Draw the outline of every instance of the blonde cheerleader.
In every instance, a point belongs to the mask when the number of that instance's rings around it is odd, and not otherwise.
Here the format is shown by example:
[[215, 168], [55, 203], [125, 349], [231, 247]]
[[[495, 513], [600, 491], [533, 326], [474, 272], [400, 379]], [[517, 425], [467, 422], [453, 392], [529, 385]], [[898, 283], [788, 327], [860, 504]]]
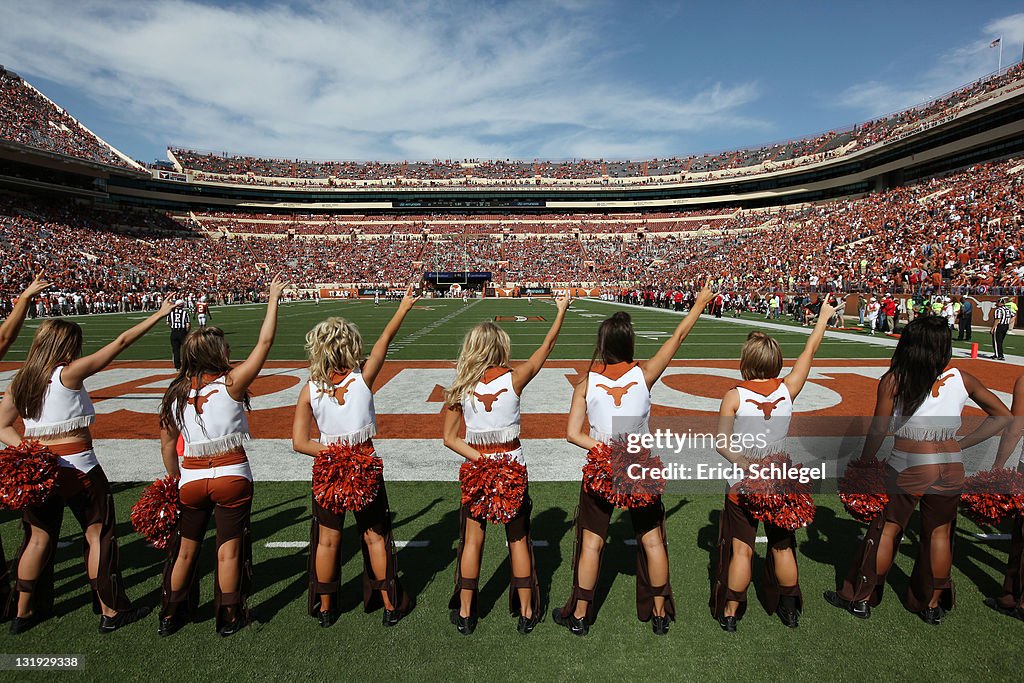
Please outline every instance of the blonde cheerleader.
[[[513, 369], [509, 365], [511, 351], [509, 335], [493, 322], [482, 323], [471, 329], [464, 340], [456, 366], [456, 378], [445, 394], [444, 445], [466, 459], [461, 476], [464, 492], [460, 515], [460, 530], [454, 589], [449, 604], [451, 622], [463, 636], [472, 634], [477, 624], [477, 598], [482, 553], [488, 519], [472, 509], [474, 504], [487, 501], [466, 496], [472, 473], [482, 467], [508, 465], [504, 472], [516, 472], [523, 488], [520, 505], [493, 520], [504, 522], [511, 564], [509, 611], [518, 617], [517, 631], [525, 635], [533, 631], [541, 617], [541, 601], [530, 536], [530, 518], [532, 503], [526, 485], [525, 461], [520, 440], [520, 397], [523, 390], [541, 369], [554, 347], [570, 301], [569, 297], [556, 297], [556, 317], [542, 344], [527, 360]], [[464, 425], [465, 438], [458, 435]]]
[[[805, 384], [814, 357], [823, 339], [829, 319], [835, 314], [835, 308], [823, 300], [816, 325], [807, 341], [803, 352], [785, 378], [778, 377], [783, 367], [783, 357], [778, 341], [759, 331], [751, 332], [741, 351], [740, 370], [743, 382], [726, 394], [722, 401], [719, 420], [719, 453], [726, 459], [744, 469], [761, 458], [776, 453], [783, 453], [794, 402]], [[710, 604], [712, 615], [726, 632], [734, 632], [746, 609], [746, 592], [751, 580], [751, 567], [758, 522], [740, 503], [737, 493], [740, 478], [729, 479], [729, 488], [721, 516], [717, 549], [717, 570], [713, 583]], [[765, 564], [764, 604], [769, 614], [775, 613], [786, 627], [797, 628], [803, 604], [798, 579], [795, 533], [767, 522], [765, 526], [769, 549]], [[729, 450], [725, 443], [763, 444], [761, 448]]]
[[[575, 386], [568, 422], [567, 440], [588, 451], [626, 436], [647, 432], [651, 402], [650, 389], [662, 374], [714, 295], [706, 286], [698, 294], [693, 308], [650, 361], [634, 361], [635, 334], [629, 314], [620, 311], [601, 323], [598, 333], [596, 349], [586, 378]], [[553, 621], [579, 636], [587, 635], [596, 615], [595, 592], [613, 504], [587, 489], [585, 482], [581, 486], [575, 522], [572, 593], [564, 606], [553, 611]], [[660, 496], [650, 505], [630, 509], [630, 517], [637, 540], [636, 603], [638, 618], [644, 622], [651, 621], [654, 634], [665, 635], [675, 615], [664, 526], [665, 510]], [[589, 432], [583, 427], [589, 421]]]
[[45, 320], [37, 330], [23, 365], [15, 376], [0, 406], [0, 440], [9, 445], [18, 445], [23, 440], [13, 425], [19, 415], [24, 421], [24, 438], [38, 440], [59, 458], [60, 467], [56, 490], [42, 503], [26, 507], [22, 512], [22, 524], [25, 534], [15, 567], [14, 587], [7, 604], [7, 614], [12, 617], [11, 634], [19, 634], [32, 627], [53, 609], [54, 550], [67, 504], [83, 527], [86, 569], [92, 593], [94, 611], [100, 615], [99, 632], [110, 633], [147, 615], [150, 608], [135, 607], [126, 595], [119, 568], [114, 503], [111, 488], [93, 449], [90, 427], [95, 420], [95, 410], [83, 382], [108, 366], [119, 354], [143, 336], [175, 308], [171, 295], [156, 312], [93, 354], [81, 356], [83, 339], [81, 327], [61, 318]]
[[[383, 604], [383, 626], [395, 626], [412, 608], [411, 598], [403, 590], [397, 576], [397, 562], [391, 526], [391, 515], [380, 463], [372, 442], [376, 427], [372, 388], [385, 360], [389, 346], [406, 316], [418, 299], [410, 288], [367, 358], [363, 359], [363, 342], [358, 328], [349, 321], [334, 316], [321, 322], [306, 335], [310, 379], [300, 392], [293, 423], [293, 450], [320, 460], [315, 462], [309, 564], [308, 612], [325, 628], [333, 624], [337, 616], [341, 561], [341, 537], [346, 509], [352, 509], [362, 536], [363, 574], [362, 580], [364, 609], [371, 612], [379, 602]], [[342, 446], [364, 460], [372, 457], [375, 475], [361, 481], [359, 469], [342, 460], [326, 480], [317, 480], [317, 467], [326, 467], [332, 455], [323, 453], [333, 446]], [[358, 502], [347, 502], [330, 509], [317, 498], [353, 482], [360, 489]], [[310, 439], [311, 427], [314, 423], [319, 433], [319, 440]]]
[[[226, 334], [216, 326], [192, 330], [182, 343], [181, 368], [163, 397], [160, 413], [162, 458], [168, 475], [179, 478], [180, 513], [163, 572], [161, 616], [158, 635], [169, 636], [181, 629], [199, 606], [199, 574], [195, 566], [211, 515], [214, 519], [216, 530], [216, 555], [214, 607], [218, 635], [225, 637], [235, 634], [249, 622], [247, 599], [251, 591], [252, 571], [250, 520], [253, 495], [252, 474], [243, 443], [250, 437], [246, 413], [249, 406], [248, 388], [261, 372], [275, 339], [279, 301], [285, 285], [277, 276], [271, 281], [266, 312], [256, 343], [246, 360], [232, 367]], [[177, 446], [180, 435], [183, 448], [180, 464]]]

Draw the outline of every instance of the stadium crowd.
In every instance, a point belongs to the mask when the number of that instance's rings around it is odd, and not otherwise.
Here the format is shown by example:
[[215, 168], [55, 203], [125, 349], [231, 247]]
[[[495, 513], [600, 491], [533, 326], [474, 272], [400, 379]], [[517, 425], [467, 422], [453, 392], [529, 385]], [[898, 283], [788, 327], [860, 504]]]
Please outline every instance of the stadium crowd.
[[194, 172], [194, 181], [234, 182], [265, 185], [348, 185], [369, 181], [391, 185], [432, 183], [470, 185], [479, 179], [503, 185], [534, 185], [542, 180], [579, 185], [608, 184], [642, 184], [695, 181], [756, 174], [820, 161], [898, 138], [926, 125], [944, 120], [993, 97], [1024, 87], [1024, 64], [1016, 64], [997, 75], [978, 80], [927, 103], [843, 130], [835, 130], [796, 140], [761, 147], [710, 154], [639, 161], [577, 160], [559, 162], [547, 161], [485, 160], [480, 159], [385, 162], [315, 161], [296, 159], [278, 159], [208, 153], [178, 148], [167, 150], [183, 170]]
[[16, 74], [0, 67], [0, 139], [17, 143], [56, 153], [122, 167], [133, 167], [71, 116], [57, 107]]
[[[309, 292], [319, 285], [350, 284], [402, 285], [430, 271], [490, 271], [495, 283], [594, 284], [612, 288], [641, 286], [650, 291], [694, 290], [708, 278], [722, 289], [738, 293], [848, 291], [883, 292], [1024, 293], [1022, 228], [1023, 164], [1020, 158], [976, 166], [947, 176], [854, 199], [779, 210], [773, 213], [741, 212], [726, 215], [720, 230], [610, 234], [583, 216], [578, 223], [579, 234], [549, 234], [540, 224], [504, 216], [499, 223], [450, 224], [449, 231], [426, 235], [402, 232], [335, 236], [257, 236], [243, 238], [205, 231], [202, 221], [174, 220], [157, 212], [104, 210], [66, 202], [47, 202], [10, 196], [0, 199], [0, 244], [8, 254], [20, 254], [0, 264], [0, 306], [7, 309], [32, 272], [44, 268], [56, 288], [39, 300], [44, 312], [134, 310], [155, 306], [160, 292], [179, 290], [210, 296], [217, 302], [259, 300], [268, 272], [282, 270], [288, 279]], [[386, 220], [365, 222], [390, 226]]]

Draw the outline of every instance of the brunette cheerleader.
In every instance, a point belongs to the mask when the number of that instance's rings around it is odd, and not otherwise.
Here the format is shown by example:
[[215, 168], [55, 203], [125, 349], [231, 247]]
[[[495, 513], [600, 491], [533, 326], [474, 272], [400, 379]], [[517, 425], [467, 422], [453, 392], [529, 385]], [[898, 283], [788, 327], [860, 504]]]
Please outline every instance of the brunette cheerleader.
[[[985, 605], [1001, 614], [1024, 621], [1024, 512], [1018, 512], [1012, 522], [1012, 529], [1007, 568], [1005, 574], [1002, 594], [996, 598], [991, 597], [984, 600]], [[1024, 475], [1024, 460], [1017, 448], [1024, 431], [1024, 375], [1016, 380], [1013, 396], [1012, 411], [1014, 419], [1001, 441], [994, 469], [1009, 467], [1015, 467]], [[966, 437], [963, 443], [964, 447], [968, 446]], [[1010, 459], [1016, 453], [1016, 458]]]
[[[785, 453], [785, 442], [795, 400], [805, 384], [814, 357], [824, 336], [829, 319], [835, 314], [835, 308], [823, 300], [817, 322], [802, 352], [785, 378], [778, 377], [783, 367], [782, 351], [776, 340], [760, 331], [751, 332], [742, 348], [740, 366], [743, 382], [726, 394], [722, 401], [719, 420], [719, 454], [744, 470], [752, 463], [775, 453]], [[751, 580], [753, 551], [758, 523], [741, 505], [736, 491], [741, 478], [729, 479], [729, 488], [721, 515], [717, 548], [717, 569], [709, 603], [712, 615], [726, 632], [734, 632], [746, 609], [746, 592]], [[765, 606], [769, 614], [776, 613], [786, 627], [796, 628], [803, 604], [798, 581], [795, 532], [765, 522], [769, 550], [765, 564]], [[726, 444], [765, 444], [756, 448], [730, 450]]]
[[56, 491], [40, 504], [24, 508], [22, 523], [25, 534], [16, 565], [13, 590], [7, 605], [12, 635], [26, 631], [53, 609], [53, 559], [66, 505], [70, 507], [83, 528], [86, 571], [92, 591], [94, 612], [101, 615], [99, 631], [107, 634], [139, 619], [149, 613], [149, 608], [134, 607], [126, 595], [118, 565], [115, 512], [111, 488], [93, 449], [90, 427], [96, 414], [83, 381], [107, 367], [116, 357], [174, 310], [174, 295], [167, 298], [160, 309], [104, 347], [88, 356], [81, 356], [83, 330], [75, 323], [60, 318], [43, 321], [37, 330], [23, 366], [15, 376], [0, 406], [0, 440], [14, 446], [23, 440], [12, 425], [19, 416], [24, 420], [24, 438], [38, 440], [59, 458], [60, 468]]
[[[604, 321], [598, 331], [596, 348], [586, 379], [575, 386], [568, 422], [568, 441], [589, 451], [600, 444], [607, 444], [628, 434], [646, 432], [651, 403], [650, 390], [666, 368], [714, 295], [706, 286], [699, 293], [688, 315], [681, 321], [672, 335], [651, 359], [642, 363], [634, 360], [635, 334], [629, 314], [620, 311]], [[572, 592], [566, 604], [552, 612], [554, 621], [579, 636], [586, 635], [595, 617], [595, 590], [613, 505], [587, 489], [584, 482], [581, 487], [576, 515]], [[655, 503], [629, 510], [637, 541], [636, 601], [638, 618], [643, 622], [652, 621], [653, 631], [660, 636], [666, 634], [675, 615], [664, 526], [665, 511], [660, 495]], [[590, 426], [589, 433], [583, 429], [588, 421]]]
[[[292, 443], [295, 451], [317, 458], [332, 445], [340, 444], [358, 451], [360, 455], [377, 458], [372, 439], [376, 432], [375, 412], [372, 387], [385, 361], [389, 345], [417, 300], [410, 288], [366, 359], [363, 358], [363, 343], [358, 327], [346, 320], [334, 316], [320, 323], [305, 336], [310, 379], [300, 392], [294, 418]], [[379, 478], [375, 498], [354, 514], [362, 536], [364, 609], [371, 612], [378, 601], [383, 603], [383, 626], [392, 627], [411, 610], [412, 603], [397, 578], [397, 563], [391, 525], [391, 515], [384, 480]], [[325, 628], [333, 624], [337, 615], [341, 562], [341, 538], [346, 510], [332, 511], [319, 504], [315, 490], [312, 499], [313, 515], [310, 540], [308, 611]], [[310, 439], [310, 427], [315, 422], [320, 440]], [[314, 489], [319, 485], [339, 485], [338, 481], [314, 482]], [[356, 477], [354, 472], [338, 472], [341, 477]]]
[[[30, 303], [35, 296], [51, 286], [45, 281], [44, 275], [41, 271], [21, 294], [11, 312], [0, 327], [0, 361], [4, 358], [11, 345], [16, 341], [28, 312]], [[0, 541], [0, 605], [6, 606], [10, 593], [9, 569], [4, 551], [2, 541]], [[4, 616], [1, 611], [0, 616]]]
[[[563, 296], [556, 299], [556, 317], [542, 344], [527, 360], [513, 369], [509, 367], [511, 351], [509, 335], [493, 322], [482, 323], [471, 329], [464, 340], [456, 366], [456, 379], [445, 396], [444, 443], [446, 447], [474, 463], [484, 458], [510, 460], [526, 466], [520, 439], [520, 397], [523, 390], [540, 370], [554, 347], [571, 299]], [[541, 599], [530, 534], [531, 499], [527, 490], [518, 509], [504, 525], [510, 557], [511, 572], [509, 598], [509, 613], [518, 616], [517, 631], [524, 635], [531, 633], [541, 618]], [[460, 507], [460, 531], [454, 590], [449, 602], [451, 622], [463, 636], [472, 634], [478, 624], [477, 599], [482, 553], [488, 521], [473, 515], [470, 502]], [[458, 436], [464, 424], [465, 438]]]
[[[160, 414], [162, 459], [168, 475], [179, 478], [180, 512], [177, 527], [168, 546], [168, 554], [163, 573], [161, 618], [158, 635], [169, 636], [181, 629], [199, 604], [199, 576], [195, 565], [211, 514], [215, 521], [217, 554], [214, 576], [216, 631], [222, 638], [235, 634], [249, 622], [247, 598], [251, 590], [252, 572], [250, 518], [253, 497], [252, 472], [242, 443], [250, 437], [246, 413], [249, 406], [248, 388], [261, 372], [275, 339], [279, 299], [286, 284], [277, 275], [270, 284], [265, 317], [255, 345], [246, 360], [232, 367], [229, 346], [221, 328], [205, 327], [191, 331], [181, 345], [181, 368], [163, 397]], [[180, 466], [177, 447], [180, 435], [183, 448]]]
[[[881, 514], [871, 523], [840, 590], [824, 592], [826, 602], [864, 620], [870, 617], [871, 607], [880, 604], [887, 574], [891, 567], [903, 533], [914, 510], [920, 504], [921, 524], [921, 543], [903, 604], [928, 624], [938, 625], [955, 603], [951, 576], [952, 548], [958, 504], [964, 479], [961, 445], [956, 439], [964, 406], [969, 398], [991, 416], [1008, 417], [1010, 413], [1000, 400], [970, 374], [948, 366], [952, 353], [950, 328], [941, 316], [918, 317], [904, 328], [888, 370], [879, 381], [875, 413], [861, 458], [873, 461], [890, 430], [896, 439], [885, 467], [889, 500]], [[969, 435], [963, 437], [973, 443], [978, 440]]]

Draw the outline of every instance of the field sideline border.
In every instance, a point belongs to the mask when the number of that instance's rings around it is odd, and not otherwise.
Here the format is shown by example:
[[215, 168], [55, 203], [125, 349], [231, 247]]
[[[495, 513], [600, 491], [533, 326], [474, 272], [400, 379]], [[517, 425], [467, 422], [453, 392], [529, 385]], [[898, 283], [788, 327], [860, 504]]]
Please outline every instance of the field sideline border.
[[[713, 320], [756, 328], [798, 333], [809, 336], [814, 328], [806, 327], [799, 327], [766, 321], [758, 321], [739, 318], [729, 318], [724, 316]], [[893, 348], [897, 345], [897, 340], [888, 336], [864, 336], [847, 332], [828, 330], [827, 339], [858, 342]], [[656, 307], [647, 307], [633, 304], [602, 300], [588, 297], [580, 300], [597, 302], [610, 305], [630, 307], [645, 311], [649, 310], [682, 317], [683, 313]], [[1024, 365], [1024, 356], [1006, 354], [1007, 362], [1018, 365]], [[978, 360], [992, 360], [979, 353]], [[709, 318], [709, 314], [702, 314], [701, 318]], [[969, 353], [964, 357], [970, 358]]]

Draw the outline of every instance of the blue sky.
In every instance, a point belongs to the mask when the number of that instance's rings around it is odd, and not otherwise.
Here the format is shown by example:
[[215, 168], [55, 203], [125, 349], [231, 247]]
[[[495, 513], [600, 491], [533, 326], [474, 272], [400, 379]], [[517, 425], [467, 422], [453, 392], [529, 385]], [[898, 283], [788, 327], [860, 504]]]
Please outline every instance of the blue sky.
[[162, 158], [167, 144], [261, 155], [326, 159], [535, 158], [649, 158], [755, 146], [852, 124], [924, 101], [995, 70], [998, 50], [988, 44], [1002, 35], [1004, 65], [1020, 60], [1024, 38], [1024, 2], [889, 0], [885, 2], [614, 2], [579, 0], [536, 2], [342, 2], [335, 0], [236, 3], [158, 0], [144, 2], [35, 0], [31, 3], [0, 3], [0, 63], [22, 75], [121, 151], [146, 161]]

